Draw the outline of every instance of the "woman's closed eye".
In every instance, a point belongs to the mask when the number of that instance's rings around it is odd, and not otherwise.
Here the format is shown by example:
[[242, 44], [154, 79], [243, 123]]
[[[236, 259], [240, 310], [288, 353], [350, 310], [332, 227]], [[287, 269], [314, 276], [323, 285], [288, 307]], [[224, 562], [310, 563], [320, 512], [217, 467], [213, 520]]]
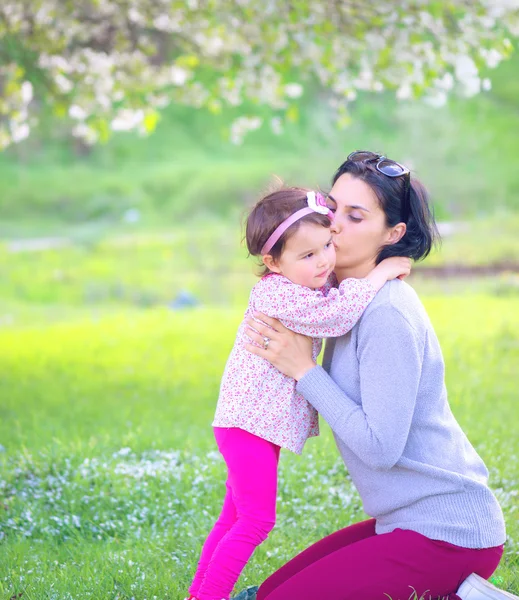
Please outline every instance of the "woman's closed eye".
[[357, 223], [362, 221], [362, 218], [356, 216], [351, 214], [349, 214], [348, 217], [350, 220]]

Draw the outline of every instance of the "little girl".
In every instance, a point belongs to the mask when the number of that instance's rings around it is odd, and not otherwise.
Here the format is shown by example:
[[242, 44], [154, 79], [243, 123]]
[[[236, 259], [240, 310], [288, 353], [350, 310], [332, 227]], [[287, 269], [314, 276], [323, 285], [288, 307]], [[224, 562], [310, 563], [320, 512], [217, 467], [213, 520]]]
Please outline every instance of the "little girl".
[[[278, 458], [281, 446], [300, 455], [307, 438], [319, 434], [317, 413], [295, 389], [296, 382], [275, 369], [268, 361], [247, 351], [243, 345], [248, 341], [244, 319], [240, 327], [223, 376], [213, 427], [217, 445], [227, 465], [226, 493], [221, 514], [204, 544], [196, 573], [189, 591], [189, 600], [227, 600], [243, 569], [256, 547], [265, 540], [275, 524]], [[254, 206], [247, 219], [246, 242], [251, 255], [260, 256], [264, 266], [262, 277], [252, 290], [245, 318], [257, 311], [279, 319], [288, 329], [313, 337], [313, 359], [320, 353], [323, 337], [341, 337], [353, 328], [372, 299], [387, 280], [408, 274], [410, 266], [409, 259], [395, 257], [384, 260], [364, 279], [345, 279], [338, 287], [334, 275], [335, 253], [330, 230], [333, 214], [320, 194], [300, 188], [284, 188], [267, 195]], [[264, 348], [268, 348], [269, 339], [264, 337]]]

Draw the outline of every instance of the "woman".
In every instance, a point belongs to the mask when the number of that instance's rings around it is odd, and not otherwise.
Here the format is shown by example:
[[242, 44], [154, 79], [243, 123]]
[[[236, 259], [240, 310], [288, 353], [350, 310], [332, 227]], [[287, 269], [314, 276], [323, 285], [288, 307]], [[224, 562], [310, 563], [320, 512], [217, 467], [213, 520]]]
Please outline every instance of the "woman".
[[[444, 381], [444, 364], [438, 341], [427, 315], [414, 290], [401, 280], [387, 282], [349, 335], [328, 340], [322, 368], [312, 361], [310, 340], [284, 328], [280, 322], [262, 315], [265, 328], [250, 320], [250, 338], [260, 345], [269, 338], [266, 349], [250, 344], [248, 350], [266, 358], [282, 372], [298, 381], [297, 388], [331, 426], [341, 455], [371, 519], [340, 530], [311, 546], [269, 577], [258, 590], [258, 600], [369, 600], [409, 598], [414, 590], [420, 596], [480, 599], [511, 597], [486, 582], [500, 561], [506, 536], [503, 516], [498, 502], [487, 485], [488, 471], [450, 411]], [[387, 256], [407, 256], [417, 260], [428, 255], [437, 233], [424, 187], [401, 165], [371, 152], [355, 152], [341, 165], [335, 175], [328, 202], [335, 215], [332, 231], [337, 257], [335, 273], [340, 281], [348, 277], [362, 277]]]

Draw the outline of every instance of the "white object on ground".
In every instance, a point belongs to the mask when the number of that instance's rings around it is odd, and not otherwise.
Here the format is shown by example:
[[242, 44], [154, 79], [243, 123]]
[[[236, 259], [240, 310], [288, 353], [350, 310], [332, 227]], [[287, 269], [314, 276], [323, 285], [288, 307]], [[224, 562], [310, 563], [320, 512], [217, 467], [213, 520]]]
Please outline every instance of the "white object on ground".
[[514, 599], [519, 600], [519, 597], [504, 591], [496, 587], [486, 580], [476, 574], [473, 573], [463, 582], [457, 592], [457, 595], [463, 600], [497, 600]]

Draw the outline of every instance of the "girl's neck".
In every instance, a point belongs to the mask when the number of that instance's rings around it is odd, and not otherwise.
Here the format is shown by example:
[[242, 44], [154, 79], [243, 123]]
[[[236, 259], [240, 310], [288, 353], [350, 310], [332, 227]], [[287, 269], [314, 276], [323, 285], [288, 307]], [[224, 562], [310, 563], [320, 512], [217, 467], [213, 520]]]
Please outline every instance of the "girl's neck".
[[364, 278], [377, 266], [373, 263], [368, 264], [363, 264], [350, 267], [338, 268], [336, 267], [334, 271], [339, 283], [345, 279], [350, 278], [357, 278], [359, 279]]

